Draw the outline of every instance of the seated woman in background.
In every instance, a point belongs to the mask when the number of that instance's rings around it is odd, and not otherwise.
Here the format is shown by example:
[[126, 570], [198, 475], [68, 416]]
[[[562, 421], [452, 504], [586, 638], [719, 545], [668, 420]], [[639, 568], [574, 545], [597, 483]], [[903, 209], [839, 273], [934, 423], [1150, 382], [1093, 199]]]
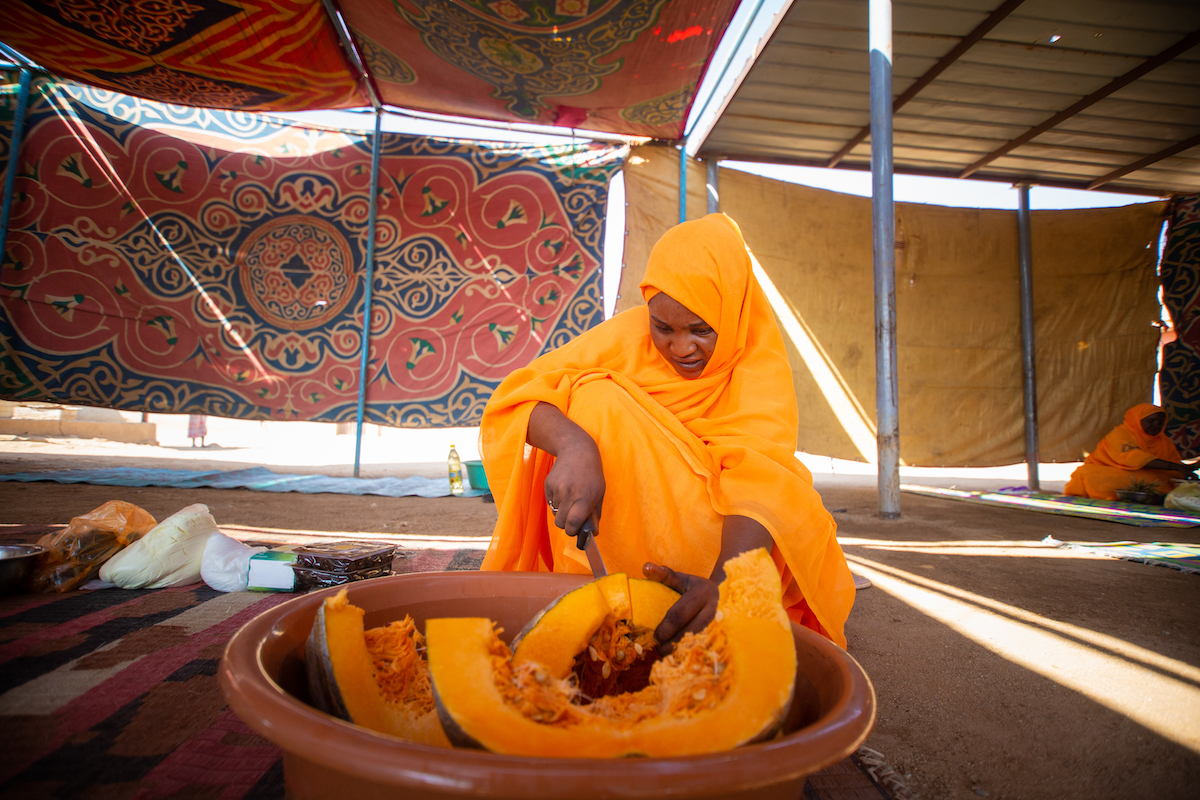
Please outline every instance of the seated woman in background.
[[669, 229], [652, 250], [641, 289], [647, 305], [624, 312], [507, 376], [487, 403], [481, 426], [481, 451], [500, 515], [482, 569], [591, 573], [573, 537], [589, 517], [598, 524], [595, 540], [608, 570], [659, 580], [682, 594], [655, 634], [666, 644], [687, 632], [701, 629], [713, 618], [725, 561], [748, 550], [766, 546], [780, 572], [784, 603], [791, 618], [845, 647], [843, 627], [855, 597], [855, 584], [835, 535], [835, 524], [812, 485], [811, 473], [797, 460], [798, 410], [792, 375], [781, 335], [764, 294], [753, 275], [751, 260], [736, 223], [719, 213]]
[[1167, 494], [1175, 485], [1175, 479], [1194, 476], [1197, 466], [1184, 464], [1174, 444], [1164, 433], [1167, 415], [1160, 407], [1145, 402], [1126, 411], [1123, 423], [1112, 430], [1073, 473], [1063, 492], [1067, 495], [1114, 500], [1118, 499], [1115, 491], [1129, 489], [1131, 481], [1158, 482], [1161, 494]]

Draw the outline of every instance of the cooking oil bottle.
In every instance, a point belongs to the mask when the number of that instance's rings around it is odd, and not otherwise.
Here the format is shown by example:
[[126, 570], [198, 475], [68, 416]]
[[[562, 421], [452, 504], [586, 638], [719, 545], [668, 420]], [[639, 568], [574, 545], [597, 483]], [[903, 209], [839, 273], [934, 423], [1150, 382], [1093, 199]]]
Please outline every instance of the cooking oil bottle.
[[460, 495], [464, 492], [461, 460], [453, 444], [450, 449], [447, 461], [449, 481], [451, 492], [455, 495]]

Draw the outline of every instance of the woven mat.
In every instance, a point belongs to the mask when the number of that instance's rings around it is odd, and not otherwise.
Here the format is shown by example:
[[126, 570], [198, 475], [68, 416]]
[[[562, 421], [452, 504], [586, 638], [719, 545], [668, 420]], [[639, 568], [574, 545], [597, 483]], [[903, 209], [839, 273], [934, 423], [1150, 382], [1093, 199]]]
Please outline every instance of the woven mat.
[[[285, 797], [280, 749], [251, 730], [226, 705], [217, 682], [217, 668], [227, 640], [248, 620], [290, 598], [292, 594], [222, 593], [198, 584], [167, 589], [78, 591], [57, 595], [12, 595], [0, 598], [0, 728], [5, 734], [0, 756], [0, 795], [7, 797], [134, 797], [147, 800], [170, 797], [271, 800]], [[871, 774], [878, 771], [855, 756], [810, 777], [802, 800], [892, 800], [893, 796]], [[478, 542], [455, 548], [454, 542], [434, 541], [428, 547], [404, 551], [394, 563], [396, 573], [477, 569], [484, 553]], [[290, 531], [221, 527], [243, 540], [275, 543], [315, 540]], [[28, 542], [59, 526], [0, 526], [0, 543]]]
[[[67, 484], [78, 483], [132, 487], [207, 488], [236, 488], [267, 492], [325, 493], [398, 497], [410, 496], [431, 497], [452, 496], [447, 478], [404, 477], [387, 477], [371, 479], [304, 474], [280, 474], [262, 466], [231, 471], [207, 470], [202, 471], [147, 468], [113, 468], [46, 471], [23, 473], [0, 473], [0, 481], [34, 482], [49, 481]], [[477, 497], [487, 494], [486, 490], [465, 487], [462, 497]]]
[[1069, 542], [1060, 541], [1048, 536], [1042, 542], [1062, 548], [1080, 550], [1119, 559], [1162, 566], [1193, 574], [1200, 574], [1200, 545], [1153, 542], [1148, 544], [1130, 541], [1121, 541], [1101, 543]]
[[1200, 514], [1126, 502], [1036, 493], [1014, 493], [970, 491], [904, 484], [899, 488], [909, 493], [995, 506], [999, 506], [1046, 513], [1104, 520], [1140, 527], [1166, 527], [1183, 528], [1200, 526]]

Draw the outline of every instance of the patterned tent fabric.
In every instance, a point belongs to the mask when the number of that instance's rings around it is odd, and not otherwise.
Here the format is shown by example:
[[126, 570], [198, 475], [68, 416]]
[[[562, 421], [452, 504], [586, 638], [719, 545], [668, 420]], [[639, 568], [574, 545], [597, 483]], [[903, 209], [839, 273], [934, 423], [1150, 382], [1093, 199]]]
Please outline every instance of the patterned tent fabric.
[[[275, 122], [258, 116], [160, 105], [72, 85], [38, 82], [19, 161], [11, 227], [0, 279], [0, 397], [243, 418], [343, 421], [355, 419], [364, 307], [363, 282], [371, 153], [369, 136]], [[493, 145], [383, 134], [366, 410], [366, 421], [399, 426], [441, 427], [476, 424], [489, 394], [505, 375], [602, 320], [600, 265], [608, 182], [627, 154], [625, 147]], [[0, 143], [11, 134], [11, 93], [6, 117], [0, 117]]]
[[1200, 194], [1174, 196], [1168, 210], [1169, 230], [1161, 266], [1163, 301], [1169, 312], [1177, 338], [1164, 346], [1162, 368], [1160, 372], [1160, 391], [1163, 403], [1169, 414], [1168, 432], [1185, 459], [1200, 456]]
[[358, 87], [356, 74], [347, 60], [321, 0], [131, 0], [116, 3], [104, 0], [9, 0], [0, 16], [0, 39], [58, 76], [138, 97], [182, 105], [254, 111], [296, 111], [304, 109], [362, 107], [370, 104]]
[[[701, 78], [738, 5], [738, 0], [341, 0], [337, 5], [383, 102], [417, 110], [489, 119], [552, 125], [679, 140]], [[0, 39], [59, 76], [151, 100], [200, 107], [264, 111], [287, 111], [368, 106], [321, 0], [135, 0], [118, 4], [100, 0], [10, 0], [0, 18]]]
[[343, 0], [338, 4], [385, 103], [450, 114], [609, 131], [668, 139], [679, 139], [701, 77], [738, 4], [734, 0], [398, 0]]

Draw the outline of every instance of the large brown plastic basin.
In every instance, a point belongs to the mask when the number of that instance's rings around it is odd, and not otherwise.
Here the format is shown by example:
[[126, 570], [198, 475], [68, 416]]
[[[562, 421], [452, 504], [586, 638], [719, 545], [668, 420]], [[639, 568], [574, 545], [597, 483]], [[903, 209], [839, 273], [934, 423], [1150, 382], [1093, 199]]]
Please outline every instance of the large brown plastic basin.
[[[813, 632], [793, 625], [799, 667], [794, 701], [782, 738], [718, 754], [678, 758], [633, 758], [617, 760], [516, 757], [462, 749], [450, 750], [412, 744], [366, 730], [329, 716], [308, 705], [302, 651], [319, 604], [337, 589], [326, 589], [288, 601], [248, 622], [228, 643], [220, 669], [220, 683], [230, 705], [248, 725], [282, 748], [288, 797], [295, 798], [412, 799], [478, 797], [511, 799], [548, 798], [583, 800], [590, 798], [800, 798], [806, 776], [849, 756], [867, 736], [874, 721], [875, 695], [865, 672], [847, 653]], [[348, 585], [350, 602], [366, 610], [365, 625], [371, 628], [411, 614], [421, 627], [429, 617], [485, 616], [499, 622], [508, 639], [554, 598], [586, 581], [578, 576], [529, 573], [461, 572], [393, 576]]]

